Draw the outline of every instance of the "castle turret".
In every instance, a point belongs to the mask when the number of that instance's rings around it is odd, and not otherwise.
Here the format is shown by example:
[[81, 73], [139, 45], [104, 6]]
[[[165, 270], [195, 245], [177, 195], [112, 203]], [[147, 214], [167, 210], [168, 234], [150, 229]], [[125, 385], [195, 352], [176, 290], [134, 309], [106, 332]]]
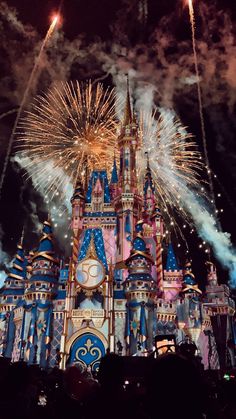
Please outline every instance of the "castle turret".
[[32, 262], [31, 275], [27, 283], [27, 287], [25, 291], [26, 309], [25, 327], [24, 334], [24, 339], [27, 343], [25, 355], [25, 359], [31, 364], [33, 363], [38, 364], [43, 367], [47, 365], [50, 349], [51, 334], [52, 312], [53, 308], [52, 301], [57, 291], [57, 286], [59, 262], [55, 254], [53, 239], [52, 228], [49, 221], [45, 221], [43, 227], [43, 233], [37, 250], [32, 257]]
[[127, 92], [123, 123], [122, 124], [120, 134], [118, 138], [118, 144], [120, 151], [120, 171], [119, 182], [121, 189], [124, 193], [134, 192], [137, 188], [136, 165], [136, 151], [139, 143], [138, 132], [138, 125], [133, 117], [130, 102], [129, 84], [127, 80]]
[[[204, 306], [206, 313], [210, 318], [219, 358], [220, 368], [225, 369], [226, 366], [231, 367], [235, 365], [234, 355], [234, 351], [229, 344], [227, 349], [227, 343], [231, 341], [233, 342], [234, 337], [233, 322], [233, 318], [235, 311], [235, 303], [230, 297], [230, 292], [229, 287], [225, 284], [218, 284], [216, 268], [213, 263], [207, 262], [208, 273], [207, 277], [208, 281], [208, 285], [206, 287], [206, 296], [204, 300]], [[227, 354], [230, 355], [227, 361]]]
[[191, 295], [191, 294], [196, 295], [200, 295], [203, 293], [202, 292], [198, 287], [197, 282], [195, 278], [195, 276], [192, 271], [191, 261], [189, 260], [187, 260], [184, 268], [183, 275], [183, 287], [182, 291], [183, 295]]
[[151, 349], [152, 347], [153, 326], [154, 312], [154, 299], [156, 292], [156, 287], [151, 273], [151, 269], [154, 262], [142, 236], [143, 221], [139, 221], [136, 226], [136, 236], [132, 244], [132, 249], [129, 257], [126, 261], [129, 274], [125, 282], [125, 292], [127, 300], [126, 331], [126, 339], [129, 346], [129, 350], [130, 354], [137, 353], [141, 347]]
[[191, 261], [187, 260], [184, 267], [183, 276], [183, 286], [182, 293], [183, 299], [180, 304], [177, 308], [177, 313], [179, 324], [184, 330], [184, 331], [195, 343], [198, 347], [198, 339], [201, 331], [202, 317], [202, 308], [201, 304], [200, 299], [202, 292], [198, 287], [197, 280], [196, 282], [195, 276], [192, 271]]
[[180, 292], [182, 288], [182, 280], [183, 276], [182, 271], [179, 266], [176, 258], [172, 243], [169, 243], [167, 253], [166, 268], [165, 266], [164, 274], [163, 287], [164, 299], [167, 301], [173, 301], [177, 299]]
[[139, 146], [139, 133], [138, 126], [132, 113], [130, 102], [129, 84], [127, 81], [127, 94], [123, 121], [118, 139], [118, 145], [120, 153], [119, 186], [119, 195], [114, 198], [114, 206], [117, 212], [118, 220], [117, 222], [119, 231], [119, 235], [117, 245], [118, 249], [117, 256], [117, 263], [126, 260], [130, 253], [135, 224], [141, 215], [143, 204], [142, 198], [138, 193], [137, 183], [136, 162], [136, 153]]
[[24, 289], [26, 274], [27, 259], [25, 258], [24, 251], [22, 245], [23, 237], [18, 245], [16, 254], [12, 266], [9, 271], [8, 275], [5, 280], [3, 288], [1, 289], [0, 300], [0, 320], [1, 324], [0, 337], [1, 353], [6, 357], [11, 358], [15, 336], [14, 309], [21, 304], [24, 294]]
[[118, 175], [116, 162], [115, 155], [114, 157], [114, 161], [111, 176], [110, 187], [112, 199], [114, 199], [117, 193], [118, 187]]
[[26, 273], [27, 259], [25, 258], [24, 251], [22, 247], [22, 243], [17, 245], [17, 250], [12, 266], [9, 271], [8, 275], [5, 280], [3, 288], [1, 292], [1, 299], [0, 312], [4, 313], [12, 310], [17, 304], [20, 298], [22, 299], [24, 292], [24, 281], [26, 277]]
[[75, 237], [77, 237], [78, 233], [81, 228], [82, 220], [84, 205], [84, 199], [85, 201], [84, 193], [81, 181], [77, 179], [73, 195], [71, 199], [72, 211], [72, 229]]
[[144, 215], [148, 217], [152, 216], [155, 210], [156, 201], [155, 194], [155, 189], [152, 177], [151, 170], [149, 164], [149, 159], [147, 156], [147, 166], [145, 178], [144, 183]]

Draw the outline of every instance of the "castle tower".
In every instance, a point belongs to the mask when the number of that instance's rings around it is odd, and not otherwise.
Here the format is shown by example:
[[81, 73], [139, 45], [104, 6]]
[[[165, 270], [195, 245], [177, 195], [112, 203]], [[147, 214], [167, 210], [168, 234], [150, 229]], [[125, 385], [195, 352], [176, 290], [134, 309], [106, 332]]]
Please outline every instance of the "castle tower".
[[116, 161], [115, 155], [114, 157], [114, 161], [111, 176], [110, 187], [111, 195], [112, 199], [114, 199], [118, 191], [118, 180], [119, 182], [118, 175]]
[[183, 300], [181, 300], [181, 304], [177, 306], [177, 315], [180, 327], [184, 330], [185, 334], [189, 336], [195, 343], [198, 347], [198, 339], [201, 331], [202, 319], [202, 309], [200, 299], [202, 292], [198, 287], [197, 280], [196, 282], [195, 276], [192, 271], [191, 261], [187, 260], [184, 267], [183, 276], [183, 285], [182, 292]]
[[32, 257], [32, 265], [30, 271], [30, 277], [26, 280], [25, 299], [25, 307], [24, 330], [23, 338], [26, 343], [25, 352], [25, 360], [30, 364], [38, 364], [42, 367], [46, 367], [48, 363], [50, 351], [51, 333], [53, 304], [52, 300], [55, 296], [57, 292], [57, 286], [59, 262], [55, 255], [53, 240], [52, 228], [49, 221], [45, 221], [43, 225], [43, 233], [37, 250]]
[[166, 266], [164, 271], [163, 290], [163, 298], [167, 301], [173, 301], [177, 299], [182, 288], [182, 282], [183, 276], [182, 271], [179, 266], [176, 258], [172, 243], [169, 243], [168, 247], [167, 254]]
[[220, 368], [224, 369], [227, 367], [233, 367], [235, 363], [235, 358], [234, 349], [229, 346], [227, 342], [233, 341], [234, 334], [233, 325], [233, 318], [235, 311], [235, 303], [230, 297], [229, 287], [225, 284], [218, 285], [216, 268], [213, 263], [207, 262], [208, 271], [207, 280], [208, 278], [208, 283], [206, 287], [206, 296], [204, 300], [204, 307], [208, 316], [210, 317], [211, 325], [216, 344], [219, 360]]
[[[61, 344], [62, 364], [63, 369], [66, 363], [78, 363], [85, 368], [90, 367], [93, 371], [97, 370], [100, 360], [108, 347], [114, 349], [113, 321], [112, 308], [113, 289], [112, 284], [112, 266], [115, 260], [116, 246], [116, 235], [115, 231], [117, 224], [115, 211], [111, 201], [111, 195], [106, 170], [94, 170], [91, 174], [86, 192], [81, 221], [81, 228], [76, 244], [74, 239], [72, 258], [69, 270], [69, 276], [65, 306], [65, 314]], [[87, 355], [83, 356], [84, 350]], [[83, 351], [78, 350], [83, 347]]]
[[151, 269], [154, 262], [146, 246], [146, 244], [142, 236], [143, 225], [143, 221], [139, 221], [136, 225], [136, 236], [132, 243], [132, 249], [129, 258], [125, 261], [128, 268], [128, 276], [124, 284], [127, 301], [126, 316], [126, 328], [125, 333], [129, 354], [132, 355], [143, 349], [147, 348], [148, 350], [152, 349], [153, 343], [154, 300], [156, 293], [156, 286], [151, 274]]
[[155, 211], [156, 201], [155, 192], [155, 188], [153, 182], [151, 171], [149, 163], [149, 159], [147, 155], [147, 167], [144, 182], [144, 214], [147, 218], [151, 218]]
[[119, 186], [119, 193], [115, 198], [113, 202], [117, 213], [118, 218], [117, 222], [119, 233], [117, 244], [118, 249], [116, 257], [117, 262], [121, 262], [127, 259], [130, 252], [134, 229], [135, 224], [141, 215], [142, 207], [142, 198], [138, 195], [136, 166], [136, 154], [139, 144], [138, 126], [132, 114], [130, 102], [129, 86], [127, 82], [127, 94], [123, 122], [118, 140], [118, 145], [120, 153]]
[[0, 350], [3, 355], [8, 358], [12, 358], [12, 354], [15, 340], [16, 338], [18, 345], [20, 340], [20, 330], [18, 322], [16, 322], [15, 311], [16, 307], [22, 306], [23, 301], [22, 301], [24, 293], [24, 283], [26, 276], [26, 271], [27, 261], [25, 257], [23, 247], [22, 248], [23, 236], [19, 245], [18, 243], [16, 255], [7, 277], [4, 282], [4, 286], [1, 290], [0, 301]]
[[66, 362], [79, 364], [84, 368], [90, 367], [93, 371], [97, 371], [101, 357], [105, 354], [106, 349], [112, 345], [114, 341], [112, 333], [112, 285], [107, 263], [103, 238], [101, 229], [91, 228], [85, 231], [84, 237], [79, 252], [77, 265], [73, 277], [69, 278], [65, 311], [64, 328], [61, 350], [63, 356], [62, 363], [62, 367], [65, 367]]
[[74, 236], [75, 237], [77, 237], [82, 224], [81, 225], [82, 220], [85, 197], [84, 199], [84, 193], [81, 181], [77, 179], [75, 186], [73, 195], [71, 199], [72, 211], [72, 222], [71, 224]]

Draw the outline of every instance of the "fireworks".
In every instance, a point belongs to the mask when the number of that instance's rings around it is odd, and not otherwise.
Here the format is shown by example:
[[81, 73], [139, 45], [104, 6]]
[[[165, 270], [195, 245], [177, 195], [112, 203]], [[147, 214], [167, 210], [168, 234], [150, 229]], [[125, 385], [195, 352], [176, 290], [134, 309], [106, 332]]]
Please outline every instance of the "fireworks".
[[7, 168], [9, 161], [13, 143], [17, 127], [23, 110], [27, 99], [31, 89], [32, 84], [36, 77], [42, 55], [50, 38], [51, 37], [57, 23], [57, 19], [54, 18], [49, 28], [43, 41], [38, 55], [34, 65], [31, 72], [29, 79], [20, 104], [13, 127], [9, 140], [7, 150], [6, 156], [4, 162], [2, 173], [0, 179], [0, 199], [3, 185], [5, 178]]
[[[115, 111], [115, 95], [114, 90], [104, 90], [100, 83], [94, 89], [91, 82], [81, 84], [77, 83], [62, 83], [57, 87], [53, 87], [45, 96], [38, 96], [32, 106], [32, 111], [26, 113], [26, 117], [22, 120], [21, 125], [23, 129], [18, 142], [18, 147], [21, 158], [27, 160], [25, 167], [28, 172], [37, 177], [37, 187], [52, 195], [65, 188], [68, 181], [74, 183], [77, 173], [85, 176], [87, 169], [111, 168], [113, 161], [115, 149], [118, 123]], [[48, 173], [45, 177], [45, 171], [49, 167]]]
[[186, 188], [199, 189], [200, 179], [200, 173], [203, 165], [200, 154], [194, 141], [192, 136], [175, 116], [172, 112], [161, 110], [160, 116], [156, 122], [155, 115], [144, 115], [142, 124], [143, 150], [141, 154], [148, 151], [150, 166], [152, 171], [160, 207], [162, 207], [164, 213], [168, 214], [171, 219], [171, 213], [174, 208], [186, 218], [188, 216], [181, 201], [182, 193]]
[[209, 181], [211, 196], [215, 209], [215, 200], [213, 184], [211, 172], [210, 168], [207, 147], [207, 142], [206, 135], [204, 118], [203, 113], [203, 107], [201, 87], [200, 82], [200, 78], [198, 60], [196, 45], [195, 28], [195, 20], [194, 9], [192, 0], [188, 0], [189, 14], [192, 36], [192, 44], [194, 59], [195, 70], [197, 81], [197, 89], [198, 97], [199, 111], [201, 128], [203, 145], [204, 155], [206, 163], [207, 173]]

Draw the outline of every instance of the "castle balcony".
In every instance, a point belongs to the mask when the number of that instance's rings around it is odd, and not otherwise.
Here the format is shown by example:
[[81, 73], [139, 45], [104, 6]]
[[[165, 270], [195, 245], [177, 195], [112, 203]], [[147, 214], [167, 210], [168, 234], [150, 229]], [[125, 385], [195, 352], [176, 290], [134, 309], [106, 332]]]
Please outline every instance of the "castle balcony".
[[157, 299], [156, 304], [156, 311], [157, 319], [163, 321], [174, 321], [176, 317], [176, 303], [170, 302], [165, 302], [165, 301], [161, 299]]
[[105, 310], [103, 309], [88, 309], [84, 308], [86, 309], [73, 309], [71, 313], [71, 318], [74, 325], [74, 326], [79, 327], [81, 326], [84, 320], [88, 321], [92, 321], [94, 323], [95, 327], [102, 327], [105, 317]]
[[203, 303], [204, 308], [207, 314], [207, 315], [211, 316], [218, 315], [228, 315], [233, 316], [235, 312], [235, 305], [234, 301], [230, 298], [226, 297], [219, 298], [215, 297], [217, 298], [213, 298], [209, 301]]

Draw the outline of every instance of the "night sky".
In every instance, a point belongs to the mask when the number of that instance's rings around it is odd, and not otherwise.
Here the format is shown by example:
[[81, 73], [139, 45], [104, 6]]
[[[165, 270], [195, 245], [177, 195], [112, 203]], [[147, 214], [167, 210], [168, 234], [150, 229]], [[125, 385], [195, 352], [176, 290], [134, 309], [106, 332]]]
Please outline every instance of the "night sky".
[[[10, 0], [0, 3], [0, 115], [19, 106], [33, 63], [50, 23], [51, 16], [61, 5], [62, 24], [43, 57], [39, 73], [28, 98], [26, 108], [30, 109], [30, 101], [36, 94], [47, 90], [55, 80], [102, 80], [106, 86], [112, 85], [120, 88], [121, 81], [127, 72], [131, 72], [132, 100], [137, 103], [140, 99], [137, 93], [140, 86], [154, 86], [154, 101], [157, 106], [173, 109], [193, 134], [201, 151], [202, 145], [191, 38], [191, 32], [188, 11], [184, 0], [161, 0], [149, 1], [125, 0], [67, 0], [61, 2], [54, 0]], [[208, 152], [210, 166], [216, 176], [214, 186], [217, 208], [225, 210], [219, 216], [223, 231], [231, 233], [232, 242], [236, 244], [235, 202], [236, 184], [236, 153], [235, 149], [236, 123], [236, 6], [235, 0], [202, 1], [194, 1], [196, 21], [196, 34]], [[39, 223], [47, 216], [47, 208], [43, 198], [23, 176], [24, 172], [14, 160], [14, 145], [8, 167], [0, 204], [0, 236], [2, 253], [1, 268], [9, 263], [13, 255], [23, 227], [25, 225], [25, 245], [27, 250], [37, 245]], [[196, 233], [191, 236], [187, 230], [194, 269], [200, 282], [203, 284], [205, 253], [197, 247], [201, 242]], [[0, 147], [1, 171], [15, 115], [13, 114], [0, 119]], [[222, 280], [227, 281], [227, 272], [217, 263]], [[59, 238], [57, 248], [63, 250], [63, 243]]]

